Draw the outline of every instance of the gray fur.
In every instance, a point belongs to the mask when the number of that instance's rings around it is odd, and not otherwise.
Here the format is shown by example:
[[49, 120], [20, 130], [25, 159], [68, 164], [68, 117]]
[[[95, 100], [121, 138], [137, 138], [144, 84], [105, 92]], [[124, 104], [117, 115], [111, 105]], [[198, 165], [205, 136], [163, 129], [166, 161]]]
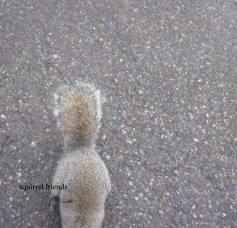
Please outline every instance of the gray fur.
[[[55, 95], [55, 108], [54, 113], [57, 119], [59, 129], [63, 132], [65, 144], [65, 151], [60, 160], [53, 179], [53, 185], [66, 185], [68, 189], [60, 190], [56, 189], [52, 190], [52, 201], [59, 196], [60, 202], [60, 211], [63, 228], [100, 228], [104, 217], [104, 206], [107, 196], [111, 189], [109, 174], [107, 169], [104, 163], [99, 156], [95, 149], [95, 138], [100, 125], [100, 120], [102, 116], [101, 105], [100, 91], [89, 84], [81, 83], [76, 83], [75, 86], [61, 86]], [[81, 134], [72, 124], [76, 121], [85, 121], [92, 124], [84, 124], [78, 123], [78, 126], [84, 126], [86, 129], [79, 128], [88, 132], [83, 139], [79, 138]], [[74, 110], [78, 110], [78, 114], [82, 113], [82, 118], [79, 116], [71, 116], [77, 114]], [[85, 113], [91, 110], [93, 110], [93, 113]], [[80, 104], [88, 104], [81, 107]], [[71, 125], [73, 129], [68, 129]], [[75, 96], [75, 100], [71, 99]], [[74, 130], [76, 136], [74, 138]], [[71, 98], [67, 100], [66, 97]], [[87, 105], [91, 107], [86, 108]], [[82, 101], [78, 99], [79, 97]], [[72, 105], [70, 106], [70, 101]], [[65, 111], [67, 109], [70, 111]]]

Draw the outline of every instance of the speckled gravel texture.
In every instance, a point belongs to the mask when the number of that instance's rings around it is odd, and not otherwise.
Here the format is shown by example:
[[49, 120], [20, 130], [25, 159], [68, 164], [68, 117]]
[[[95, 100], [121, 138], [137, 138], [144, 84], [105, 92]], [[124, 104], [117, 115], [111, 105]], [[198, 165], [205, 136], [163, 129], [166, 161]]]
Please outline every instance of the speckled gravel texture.
[[1, 43], [0, 90], [0, 228], [29, 227], [60, 227], [59, 213], [50, 213], [48, 203], [50, 194], [48, 190], [29, 190], [25, 192], [18, 189], [20, 184], [24, 185], [50, 183], [57, 162], [63, 151], [63, 143], [62, 136], [56, 128], [51, 105], [51, 98], [54, 90], [62, 83], [80, 80], [91, 82], [102, 90], [107, 99], [104, 109], [103, 125], [97, 143], [98, 150], [110, 172], [112, 183], [112, 191], [106, 203], [106, 215], [102, 226], [108, 228], [145, 227], [149, 228], [166, 227], [237, 227], [237, 3], [233, 0], [209, 0], [205, 1], [191, 0], [130, 0], [98, 0], [90, 1], [68, 0], [42, 0], [38, 1], [2, 0], [0, 4], [0, 39]]

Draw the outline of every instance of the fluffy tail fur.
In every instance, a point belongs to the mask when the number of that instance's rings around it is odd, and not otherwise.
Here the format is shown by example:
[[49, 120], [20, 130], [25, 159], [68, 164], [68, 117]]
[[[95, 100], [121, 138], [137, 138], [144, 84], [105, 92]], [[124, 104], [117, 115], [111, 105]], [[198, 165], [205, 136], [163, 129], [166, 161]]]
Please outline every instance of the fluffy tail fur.
[[88, 146], [93, 145], [99, 128], [102, 115], [101, 102], [101, 98], [100, 91], [90, 84], [81, 82], [77, 82], [73, 85], [66, 85], [59, 87], [55, 94], [55, 103], [54, 114], [56, 117], [58, 126], [64, 135], [65, 147], [70, 146]]

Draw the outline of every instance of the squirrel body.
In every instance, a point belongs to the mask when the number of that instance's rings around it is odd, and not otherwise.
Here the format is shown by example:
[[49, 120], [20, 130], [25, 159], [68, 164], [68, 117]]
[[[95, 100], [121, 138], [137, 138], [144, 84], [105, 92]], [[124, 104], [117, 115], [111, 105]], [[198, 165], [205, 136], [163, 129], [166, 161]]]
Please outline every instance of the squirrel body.
[[53, 189], [52, 193], [50, 206], [53, 210], [58, 201], [59, 202], [61, 219], [63, 228], [100, 228], [104, 217], [104, 206], [107, 196], [111, 189], [110, 177], [107, 168], [95, 149], [95, 142], [100, 125], [100, 121], [102, 116], [100, 91], [91, 85], [86, 83], [79, 82], [71, 86], [66, 85], [59, 88], [55, 95], [55, 108], [54, 113], [56, 117], [58, 126], [63, 133], [65, 150], [61, 157], [53, 179], [53, 185], [65, 185], [68, 187], [63, 190]]

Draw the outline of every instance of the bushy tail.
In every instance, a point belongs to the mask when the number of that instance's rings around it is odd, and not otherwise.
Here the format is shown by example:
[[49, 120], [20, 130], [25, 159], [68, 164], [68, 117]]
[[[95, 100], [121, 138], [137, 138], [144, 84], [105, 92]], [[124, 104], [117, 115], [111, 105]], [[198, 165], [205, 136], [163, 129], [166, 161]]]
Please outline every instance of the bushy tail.
[[90, 84], [81, 82], [77, 82], [73, 85], [66, 85], [59, 87], [55, 94], [55, 102], [54, 115], [56, 116], [59, 129], [63, 132], [65, 144], [66, 147], [71, 145], [76, 146], [88, 146], [94, 143], [97, 132], [100, 126], [100, 121], [102, 116], [101, 99], [100, 91]]

